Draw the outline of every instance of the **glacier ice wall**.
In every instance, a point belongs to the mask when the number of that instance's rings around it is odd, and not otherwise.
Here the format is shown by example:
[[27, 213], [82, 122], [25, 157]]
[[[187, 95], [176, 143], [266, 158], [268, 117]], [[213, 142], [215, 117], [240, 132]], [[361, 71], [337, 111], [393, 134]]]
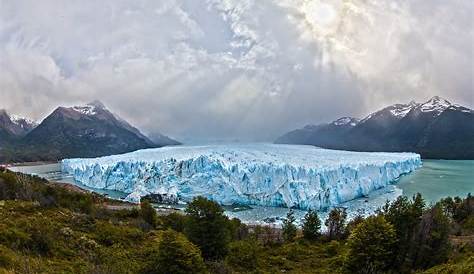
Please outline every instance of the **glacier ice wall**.
[[131, 153], [92, 159], [67, 159], [62, 161], [62, 171], [72, 175], [76, 181], [89, 187], [127, 192], [127, 200], [139, 203], [140, 197], [153, 193], [173, 195], [186, 202], [197, 196], [203, 196], [214, 200], [222, 204], [242, 204], [291, 207], [303, 209], [322, 209], [364, 196], [373, 191], [384, 187], [393, 182], [402, 175], [410, 172], [421, 166], [420, 155], [412, 153], [372, 153], [329, 150], [310, 146], [262, 144], [250, 144], [246, 145], [221, 145], [168, 147], [136, 151]]

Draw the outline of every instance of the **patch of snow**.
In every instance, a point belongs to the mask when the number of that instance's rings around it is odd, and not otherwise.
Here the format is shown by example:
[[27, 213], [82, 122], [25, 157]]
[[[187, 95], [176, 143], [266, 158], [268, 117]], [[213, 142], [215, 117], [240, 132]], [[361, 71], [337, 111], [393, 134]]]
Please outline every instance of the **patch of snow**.
[[10, 114], [12, 115], [9, 115], [11, 121], [15, 124], [23, 128], [27, 125], [29, 125], [33, 126], [37, 125], [37, 122], [27, 118], [16, 115]]
[[373, 117], [377, 112], [376, 113], [372, 113], [370, 114], [365, 118], [360, 121], [360, 124], [364, 123]]
[[72, 107], [73, 110], [81, 113], [88, 116], [92, 116], [97, 114], [96, 107], [91, 105], [88, 105], [84, 106], [76, 106]]
[[357, 119], [349, 117], [342, 117], [332, 123], [337, 126], [346, 125], [350, 124], [349, 125], [353, 126], [357, 125], [358, 121]]
[[428, 101], [424, 103], [420, 106], [420, 110], [423, 112], [436, 112], [438, 115], [452, 105], [449, 101], [438, 96], [435, 96]]
[[467, 108], [458, 104], [454, 104], [450, 106], [449, 109], [451, 109], [467, 113], [473, 113], [474, 111], [474, 110]]
[[92, 159], [67, 159], [62, 161], [62, 171], [72, 175], [77, 182], [92, 188], [121, 191], [129, 194], [127, 199], [134, 202], [139, 202], [140, 197], [151, 193], [174, 195], [182, 201], [186, 202], [197, 196], [204, 196], [225, 205], [242, 204], [268, 206], [322, 209], [337, 205], [367, 195], [372, 191], [386, 187], [402, 175], [410, 172], [421, 166], [420, 155], [412, 153], [375, 153], [353, 152], [322, 149], [311, 146], [260, 144], [235, 144], [226, 145], [168, 147], [136, 151], [131, 153]]
[[83, 106], [75, 106], [71, 108], [73, 110], [89, 116], [93, 116], [97, 114], [99, 110], [104, 110], [106, 109], [102, 102], [96, 100]]
[[390, 111], [392, 115], [400, 119], [405, 117], [414, 107], [418, 106], [419, 105], [415, 102], [413, 101], [408, 104], [398, 104], [391, 107]]

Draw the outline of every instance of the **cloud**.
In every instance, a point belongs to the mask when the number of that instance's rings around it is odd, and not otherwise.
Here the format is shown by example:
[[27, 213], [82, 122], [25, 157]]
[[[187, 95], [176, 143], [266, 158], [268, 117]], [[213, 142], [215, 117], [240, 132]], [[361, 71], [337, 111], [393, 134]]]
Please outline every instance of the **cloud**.
[[287, 130], [307, 124], [331, 120], [343, 115], [361, 116], [386, 104], [425, 99], [433, 95], [440, 95], [469, 106], [473, 107], [473, 6], [469, 0], [436, 1], [288, 0], [209, 0], [205, 1], [149, 0], [60, 1], [0, 0], [0, 84], [1, 106], [13, 112], [41, 119], [58, 105], [70, 105], [100, 99], [114, 111], [149, 133], [159, 131], [185, 140], [210, 139], [271, 140]]

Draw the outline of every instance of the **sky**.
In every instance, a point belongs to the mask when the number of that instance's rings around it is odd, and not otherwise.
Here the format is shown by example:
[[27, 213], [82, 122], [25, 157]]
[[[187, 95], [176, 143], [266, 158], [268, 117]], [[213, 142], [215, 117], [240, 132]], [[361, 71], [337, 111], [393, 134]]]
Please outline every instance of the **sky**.
[[59, 105], [68, 106], [82, 104], [98, 99], [110, 109], [148, 134], [160, 132], [184, 141], [213, 140], [271, 141], [285, 132], [305, 125], [331, 121], [343, 116], [365, 117], [368, 113], [390, 104], [414, 101], [423, 102], [436, 95], [472, 108], [474, 104], [473, 16], [474, 4], [471, 0], [325, 0], [86, 0], [0, 0], [0, 108], [41, 121]]

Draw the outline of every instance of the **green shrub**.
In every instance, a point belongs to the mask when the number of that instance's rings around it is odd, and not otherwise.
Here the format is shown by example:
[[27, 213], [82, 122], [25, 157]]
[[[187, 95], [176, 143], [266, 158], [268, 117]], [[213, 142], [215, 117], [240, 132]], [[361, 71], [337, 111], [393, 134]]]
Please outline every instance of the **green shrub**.
[[135, 219], [139, 217], [140, 217], [140, 210], [137, 209], [137, 208], [134, 208], [130, 209], [123, 209], [115, 211], [113, 215], [117, 218], [120, 219], [125, 219], [130, 218]]
[[371, 216], [355, 228], [349, 239], [348, 244], [350, 250], [347, 257], [346, 266], [351, 273], [380, 273], [388, 270], [391, 265], [396, 239], [396, 234], [393, 225], [387, 222], [383, 216]]
[[467, 217], [465, 221], [462, 225], [462, 227], [466, 234], [474, 234], [474, 215], [470, 215], [472, 216]]
[[185, 236], [170, 229], [163, 232], [160, 242], [148, 255], [146, 266], [143, 270], [142, 273], [159, 274], [172, 274], [205, 273], [206, 271], [205, 265], [201, 256], [200, 250], [194, 245], [188, 241]]
[[335, 240], [331, 241], [325, 245], [325, 252], [328, 257], [333, 257], [339, 254], [341, 249], [341, 243], [338, 241]]
[[[13, 266], [16, 262], [17, 261], [17, 257], [13, 251], [2, 245], [0, 245], [0, 269], [3, 268], [9, 268]], [[0, 272], [1, 274], [1, 270]]]
[[166, 229], [170, 228], [178, 232], [184, 232], [185, 226], [186, 226], [187, 216], [180, 213], [172, 212], [174, 213], [169, 214], [165, 216], [161, 217], [163, 227]]
[[96, 225], [96, 227], [94, 235], [94, 239], [100, 244], [107, 246], [111, 246], [117, 244], [121, 244], [127, 246], [129, 246], [132, 241], [138, 241], [143, 239], [143, 233], [140, 229], [126, 226], [122, 226], [113, 224], [106, 222], [101, 222]]
[[145, 201], [140, 204], [140, 214], [144, 221], [148, 223], [151, 227], [155, 228], [158, 222], [157, 213], [155, 209], [150, 203], [149, 201]]
[[10, 171], [4, 171], [0, 173], [0, 200], [12, 200], [37, 201], [43, 207], [62, 207], [88, 214], [92, 213], [95, 207], [94, 204], [94, 194], [88, 193], [81, 193], [67, 190], [60, 187], [50, 185], [48, 181], [35, 176], [31, 176], [19, 173], [15, 173]]
[[238, 241], [230, 244], [229, 253], [226, 259], [226, 263], [231, 266], [235, 269], [237, 269], [242, 272], [247, 272], [256, 270], [258, 267], [259, 256], [261, 247], [258, 242], [252, 241]]
[[231, 239], [229, 228], [229, 219], [224, 215], [224, 211], [220, 205], [203, 197], [197, 197], [187, 206], [186, 211], [188, 217], [186, 222], [185, 233], [189, 240], [195, 244], [200, 248], [205, 259], [219, 259], [224, 257], [227, 253], [229, 243]]
[[30, 235], [27, 233], [14, 227], [0, 227], [0, 243], [13, 249], [22, 249], [28, 246], [28, 244], [30, 241]]
[[31, 237], [30, 235], [30, 240], [28, 244], [28, 248], [32, 251], [36, 252], [37, 254], [44, 255], [49, 255], [53, 250], [55, 245], [55, 241], [51, 231], [47, 225], [43, 226], [38, 225], [29, 230]]
[[232, 240], [235, 241], [243, 240], [247, 238], [248, 238], [249, 234], [248, 227], [244, 224], [238, 219], [234, 218], [229, 221], [229, 228]]
[[471, 274], [473, 273], [474, 265], [474, 255], [472, 252], [464, 255], [460, 260], [452, 261], [451, 261], [447, 263], [435, 266], [423, 272], [425, 274], [444, 274], [448, 273], [457, 274]]
[[346, 238], [349, 237], [353, 230], [360, 224], [365, 220], [363, 216], [359, 215], [357, 215], [351, 220], [347, 223], [345, 230], [345, 236]]

